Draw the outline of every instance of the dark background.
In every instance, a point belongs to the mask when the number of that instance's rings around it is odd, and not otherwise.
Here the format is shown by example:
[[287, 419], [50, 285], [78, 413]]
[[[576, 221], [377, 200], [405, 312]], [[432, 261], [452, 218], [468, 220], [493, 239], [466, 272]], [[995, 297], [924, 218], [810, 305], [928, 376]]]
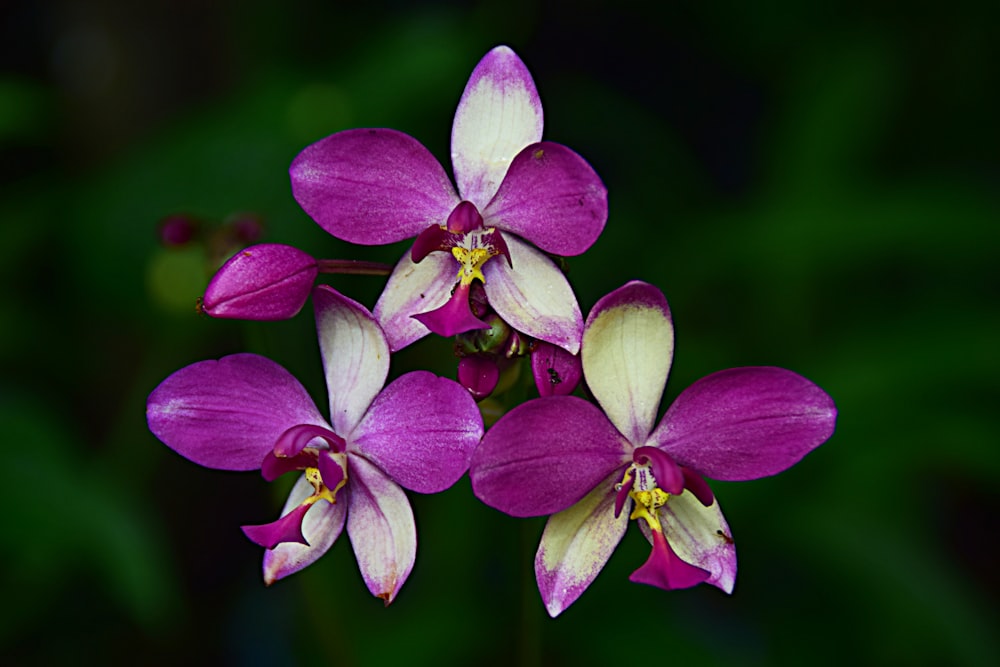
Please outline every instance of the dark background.
[[[13, 2], [0, 4], [0, 375], [2, 606], [0, 657], [4, 664], [605, 665], [636, 661], [668, 665], [993, 665], [998, 663], [998, 451], [1000, 142], [994, 93], [1000, 81], [996, 4], [967, 2], [861, 10], [863, 3], [690, 3], [485, 1], [472, 3], [215, 2]], [[196, 315], [193, 304], [222, 253], [234, 250], [233, 219], [260, 219], [264, 240], [301, 246], [316, 256], [396, 261], [404, 247], [352, 248], [322, 233], [291, 198], [286, 168], [302, 147], [341, 128], [385, 125], [411, 133], [446, 163], [452, 115], [469, 73], [482, 55], [499, 42], [512, 45], [532, 71], [546, 110], [545, 138], [570, 145], [590, 161], [610, 189], [610, 220], [600, 240], [568, 266], [583, 309], [631, 278], [655, 282], [670, 300], [679, 339], [667, 400], [700, 376], [730, 366], [778, 364], [823, 385], [839, 404], [840, 420], [833, 439], [785, 474], [753, 483], [713, 485], [736, 537], [741, 569], [731, 598], [710, 587], [668, 593], [626, 581], [649, 549], [633, 528], [592, 588], [556, 621], [546, 616], [529, 569], [544, 520], [515, 521], [477, 503], [465, 479], [444, 495], [412, 496], [421, 541], [416, 568], [389, 609], [365, 590], [345, 537], [318, 564], [266, 590], [260, 580], [260, 551], [238, 528], [277, 517], [288, 483], [202, 469], [170, 451], [145, 430], [144, 398], [170, 372], [195, 361], [247, 350], [269, 355], [293, 371], [325, 405], [311, 314], [268, 325], [219, 321]], [[432, 339], [398, 355], [393, 373], [419, 367], [453, 374], [449, 342]], [[197, 237], [178, 249], [159, 244], [157, 221], [175, 213], [201, 221]], [[383, 280], [337, 277], [328, 282], [372, 307]]]

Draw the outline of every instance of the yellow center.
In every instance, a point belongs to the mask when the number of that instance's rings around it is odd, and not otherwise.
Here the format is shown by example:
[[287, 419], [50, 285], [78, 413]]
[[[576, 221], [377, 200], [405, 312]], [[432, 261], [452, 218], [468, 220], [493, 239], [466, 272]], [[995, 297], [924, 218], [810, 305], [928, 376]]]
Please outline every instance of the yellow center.
[[314, 488], [314, 493], [301, 504], [310, 505], [321, 499], [326, 500], [332, 504], [336, 503], [336, 493], [346, 484], [347, 480], [346, 472], [335, 487], [331, 489], [325, 485], [318, 467], [310, 467], [305, 469], [304, 473], [307, 480]]
[[[644, 467], [641, 474], [637, 476], [636, 483], [630, 491], [629, 496], [634, 502], [634, 507], [629, 520], [644, 519], [651, 530], [662, 532], [662, 527], [655, 510], [665, 505], [670, 498], [670, 494], [657, 486], [650, 469]], [[632, 477], [632, 473], [637, 469], [634, 464], [627, 469], [622, 481], [622, 485], [627, 484]]]
[[471, 249], [457, 246], [452, 248], [452, 254], [459, 263], [461, 265], [457, 276], [463, 286], [471, 284], [473, 280], [478, 278], [481, 282], [485, 284], [485, 278], [481, 270], [486, 261], [498, 253], [492, 253], [487, 248], [479, 247]]

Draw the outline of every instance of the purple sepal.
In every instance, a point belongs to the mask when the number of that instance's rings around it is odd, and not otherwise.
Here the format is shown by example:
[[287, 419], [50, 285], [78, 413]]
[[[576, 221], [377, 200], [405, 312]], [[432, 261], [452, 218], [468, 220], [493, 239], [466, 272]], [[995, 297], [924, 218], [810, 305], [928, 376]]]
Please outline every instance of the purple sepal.
[[218, 270], [206, 288], [200, 308], [211, 317], [265, 321], [288, 319], [297, 314], [306, 302], [318, 272], [317, 260], [297, 248], [279, 244], [262, 244], [249, 247], [236, 253]]
[[150, 394], [147, 404], [148, 427], [160, 440], [186, 458], [206, 467], [229, 470], [257, 470], [282, 433], [295, 424], [326, 425], [306, 390], [288, 371], [269, 359], [253, 354], [236, 354], [221, 359], [198, 362], [175, 372], [167, 378]]
[[452, 380], [424, 371], [415, 371], [403, 375], [388, 385], [377, 397], [352, 435], [351, 447], [383, 471], [390, 478], [404, 488], [421, 493], [436, 493], [450, 487], [466, 472], [473, 452], [483, 435], [483, 423], [479, 409], [467, 390]]
[[658, 531], [653, 531], [653, 545], [651, 553], [647, 561], [638, 569], [630, 575], [629, 580], [635, 583], [640, 583], [658, 587], [667, 590], [689, 588], [706, 581], [711, 574], [707, 571], [689, 564], [679, 558], [673, 551], [662, 533]]
[[308, 424], [300, 424], [287, 429], [278, 439], [274, 447], [274, 454], [278, 457], [293, 457], [300, 453], [311, 441], [318, 439], [323, 440], [333, 451], [340, 452], [344, 451], [345, 441], [327, 428]]
[[302, 208], [324, 229], [337, 238], [360, 245], [382, 245], [413, 237], [432, 223], [441, 224], [459, 201], [447, 174], [430, 152], [415, 139], [401, 132], [389, 129], [354, 129], [336, 133], [305, 148], [293, 161], [290, 170], [293, 195]]
[[562, 511], [578, 501], [615, 470], [629, 461], [631, 448], [596, 406], [575, 396], [554, 396], [531, 400], [516, 407], [498, 420], [487, 432], [472, 458], [470, 475], [475, 495], [488, 505], [513, 516], [538, 516]]
[[287, 542], [309, 545], [302, 533], [302, 525], [305, 515], [313, 504], [301, 504], [290, 512], [274, 522], [261, 525], [246, 525], [241, 527], [244, 533], [250, 540], [267, 549], [273, 549], [279, 544]]
[[419, 263], [428, 255], [432, 252], [442, 250], [450, 244], [453, 244], [453, 235], [447, 230], [436, 224], [432, 224], [420, 233], [415, 240], [410, 252], [411, 260], [415, 263]]
[[475, 399], [480, 400], [490, 395], [497, 385], [500, 374], [499, 368], [494, 358], [478, 355], [461, 357], [458, 364], [457, 375], [459, 383], [466, 388]]
[[650, 437], [678, 463], [712, 479], [731, 481], [743, 481], [772, 475], [787, 469], [831, 436], [835, 427], [836, 411], [833, 401], [823, 390], [808, 380], [788, 370], [771, 367], [749, 367], [724, 370], [702, 378], [683, 391], [666, 412], [661, 423]]
[[584, 159], [567, 147], [551, 142], [540, 142], [523, 148], [512, 162], [495, 196], [482, 212], [487, 224], [522, 237], [546, 252], [564, 256], [576, 256], [589, 249], [603, 231], [608, 215], [607, 190], [596, 173]]
[[534, 381], [540, 396], [565, 395], [571, 394], [578, 385], [582, 375], [582, 365], [579, 355], [573, 355], [561, 347], [542, 341], [538, 341], [531, 355], [531, 364]]
[[449, 299], [440, 307], [430, 311], [411, 315], [432, 332], [445, 337], [449, 337], [472, 330], [483, 329], [490, 329], [489, 325], [474, 316], [469, 305], [469, 298], [470, 286], [457, 283]]

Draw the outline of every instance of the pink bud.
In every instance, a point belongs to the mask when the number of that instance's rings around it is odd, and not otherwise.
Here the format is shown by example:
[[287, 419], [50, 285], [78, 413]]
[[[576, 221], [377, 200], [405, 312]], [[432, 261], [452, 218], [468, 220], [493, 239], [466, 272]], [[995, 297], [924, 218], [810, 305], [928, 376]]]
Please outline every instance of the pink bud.
[[458, 366], [458, 380], [472, 395], [477, 401], [487, 397], [496, 388], [499, 378], [499, 368], [495, 360], [489, 357], [477, 355], [461, 357]]
[[572, 393], [579, 383], [582, 376], [582, 364], [579, 356], [571, 354], [562, 348], [542, 341], [537, 341], [535, 350], [531, 353], [531, 363], [534, 380], [540, 396], [565, 395]]
[[236, 253], [219, 269], [208, 285], [202, 301], [202, 310], [212, 317], [263, 321], [287, 319], [298, 313], [308, 298], [318, 272], [317, 261], [306, 253], [293, 247], [279, 244], [262, 244], [249, 247]]

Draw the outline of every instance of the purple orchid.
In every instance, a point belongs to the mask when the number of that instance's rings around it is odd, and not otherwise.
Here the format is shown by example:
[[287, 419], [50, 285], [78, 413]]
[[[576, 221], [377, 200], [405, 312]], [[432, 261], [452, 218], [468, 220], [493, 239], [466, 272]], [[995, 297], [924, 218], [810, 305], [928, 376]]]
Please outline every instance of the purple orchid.
[[[721, 371], [699, 380], [679, 395], [654, 430], [654, 423], [672, 361], [674, 337], [669, 307], [661, 291], [646, 283], [632, 282], [600, 299], [585, 322], [581, 354], [584, 378], [601, 408], [574, 396], [548, 396], [524, 403], [503, 416], [487, 433], [473, 457], [470, 474], [476, 495], [489, 505], [514, 516], [550, 515], [535, 560], [536, 581], [549, 614], [555, 617], [576, 600], [597, 576], [624, 535], [629, 519], [636, 519], [653, 548], [648, 560], [629, 579], [666, 589], [686, 588], [704, 582], [731, 593], [736, 573], [735, 549], [729, 528], [704, 477], [729, 481], [757, 479], [784, 471], [832, 435], [837, 414], [831, 398], [813, 383], [790, 371], [771, 367], [738, 368]], [[631, 500], [631, 513], [623, 512]]]
[[263, 565], [265, 583], [270, 584], [312, 563], [330, 548], [346, 526], [363, 577], [372, 594], [391, 603], [412, 569], [416, 551], [416, 533], [411, 507], [401, 487], [422, 493], [434, 493], [450, 487], [465, 471], [484, 430], [480, 412], [466, 390], [454, 382], [423, 371], [407, 373], [383, 388], [390, 364], [387, 339], [369, 311], [325, 285], [313, 289], [318, 334], [329, 395], [331, 420], [325, 421], [302, 385], [281, 366], [256, 354], [239, 354], [194, 364], [175, 372], [156, 388], [148, 399], [147, 414], [150, 430], [168, 446], [199, 465], [226, 470], [259, 470], [268, 482], [291, 470], [302, 471], [277, 522], [242, 528], [250, 539], [267, 548]]
[[356, 129], [336, 133], [304, 149], [290, 168], [293, 195], [302, 207], [324, 230], [345, 241], [365, 245], [382, 245], [417, 236], [412, 248], [397, 265], [374, 311], [395, 352], [431, 332], [447, 336], [490, 326], [471, 313], [468, 294], [475, 279], [483, 283], [491, 307], [514, 329], [577, 353], [584, 323], [576, 299], [563, 273], [545, 253], [569, 257], [586, 251], [602, 232], [607, 216], [607, 192], [596, 173], [579, 155], [564, 146], [542, 140], [543, 116], [539, 96], [527, 68], [512, 50], [503, 46], [492, 49], [476, 66], [457, 107], [450, 139], [457, 190], [433, 155], [413, 137], [391, 129]]

